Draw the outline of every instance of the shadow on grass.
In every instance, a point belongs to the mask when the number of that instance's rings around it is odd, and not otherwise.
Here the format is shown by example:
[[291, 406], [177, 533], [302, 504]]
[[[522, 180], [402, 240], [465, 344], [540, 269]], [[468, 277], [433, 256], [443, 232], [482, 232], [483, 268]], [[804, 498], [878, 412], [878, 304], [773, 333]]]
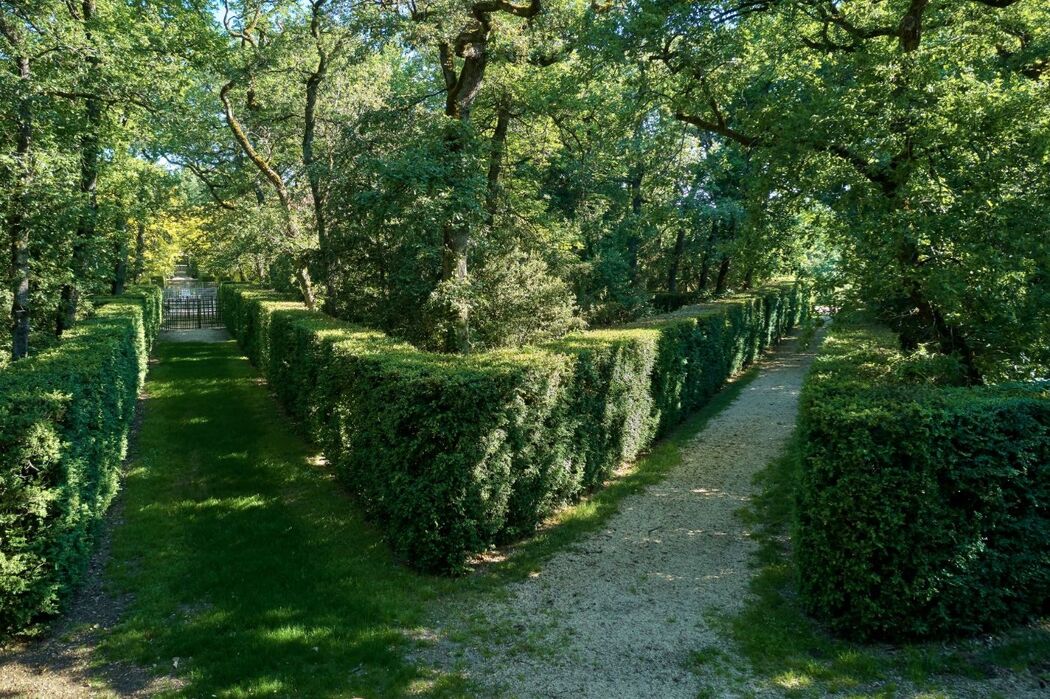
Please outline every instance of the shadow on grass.
[[286, 424], [254, 372], [232, 344], [162, 344], [150, 382], [147, 415], [126, 483], [124, 523], [115, 534], [110, 577], [116, 588], [135, 594], [128, 613], [103, 642], [104, 657], [130, 660], [183, 678], [185, 695], [230, 697], [263, 695], [340, 696], [395, 696], [424, 688], [434, 695], [455, 687], [458, 679], [431, 677], [402, 661], [405, 632], [419, 622], [425, 601], [449, 588], [450, 581], [417, 575], [396, 564], [377, 534], [355, 514], [355, 509], [325, 473], [309, 466], [313, 452]]
[[161, 344], [149, 383], [145, 420], [125, 487], [124, 523], [115, 534], [109, 580], [120, 593], [134, 593], [129, 611], [102, 643], [103, 657], [134, 662], [181, 678], [186, 696], [240, 697], [266, 695], [391, 697], [404, 695], [457, 696], [471, 694], [464, 679], [413, 665], [406, 657], [431, 608], [459, 596], [485, 593], [527, 576], [558, 550], [599, 528], [617, 509], [621, 499], [659, 481], [680, 459], [680, 447], [744, 389], [758, 371], [746, 372], [633, 467], [585, 501], [564, 510], [532, 538], [506, 549], [502, 560], [482, 566], [474, 575], [454, 579], [416, 574], [395, 561], [376, 531], [360, 518], [350, 498], [332, 482], [332, 474], [313, 465], [316, 454], [295, 431], [232, 342], [212, 344]]

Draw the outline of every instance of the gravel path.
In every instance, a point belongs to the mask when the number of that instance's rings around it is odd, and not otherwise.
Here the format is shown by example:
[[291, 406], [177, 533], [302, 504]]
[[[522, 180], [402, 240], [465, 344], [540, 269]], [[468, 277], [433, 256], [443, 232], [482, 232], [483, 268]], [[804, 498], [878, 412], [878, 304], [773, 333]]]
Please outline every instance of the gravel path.
[[233, 339], [225, 328], [205, 328], [203, 329], [175, 330], [165, 330], [160, 332], [158, 336], [158, 341], [163, 342], [222, 342]]
[[697, 697], [701, 680], [688, 668], [690, 654], [710, 645], [732, 653], [714, 627], [718, 620], [739, 609], [748, 593], [750, 557], [755, 548], [742, 521], [733, 515], [754, 494], [753, 476], [781, 453], [794, 427], [799, 391], [813, 354], [791, 341], [765, 362], [761, 373], [683, 449], [683, 460], [662, 483], [625, 500], [603, 530], [551, 559], [536, 576], [510, 587], [509, 596], [468, 612], [469, 624], [497, 629], [486, 648], [450, 648], [448, 643], [440, 653], [461, 656], [460, 669], [485, 688], [519, 697]]

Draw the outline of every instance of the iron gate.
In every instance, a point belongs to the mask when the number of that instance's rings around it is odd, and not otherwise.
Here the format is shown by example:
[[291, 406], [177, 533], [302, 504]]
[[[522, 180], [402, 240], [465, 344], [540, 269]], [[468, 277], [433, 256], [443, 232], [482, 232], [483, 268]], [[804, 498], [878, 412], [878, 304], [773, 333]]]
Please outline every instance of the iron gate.
[[169, 330], [211, 328], [217, 328], [222, 326], [217, 299], [214, 294], [186, 294], [184, 295], [165, 295], [163, 302], [163, 320], [162, 329]]

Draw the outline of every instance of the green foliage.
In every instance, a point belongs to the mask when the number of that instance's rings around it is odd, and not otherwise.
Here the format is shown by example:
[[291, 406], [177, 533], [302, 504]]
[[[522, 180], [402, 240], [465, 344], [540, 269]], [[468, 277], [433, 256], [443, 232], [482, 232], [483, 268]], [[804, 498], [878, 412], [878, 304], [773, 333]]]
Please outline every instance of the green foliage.
[[553, 275], [541, 257], [516, 251], [508, 254], [490, 258], [487, 264], [478, 270], [470, 282], [468, 296], [464, 301], [470, 305], [473, 318], [470, 328], [471, 347], [476, 350], [504, 347], [522, 347], [561, 337], [574, 330], [582, 329], [583, 324], [577, 315], [572, 293], [565, 281]]
[[262, 369], [277, 396], [322, 449], [340, 476], [383, 529], [395, 550], [417, 567], [446, 571], [462, 570], [467, 558], [499, 541], [528, 533], [556, 508], [602, 486], [617, 465], [634, 460], [661, 434], [708, 400], [721, 384], [805, 314], [807, 293], [802, 285], [785, 284], [753, 296], [730, 299], [634, 327], [581, 333], [535, 348], [460, 356], [426, 353], [379, 333], [334, 320], [275, 293], [227, 284], [219, 290], [223, 317], [251, 360]]
[[148, 354], [160, 320], [160, 289], [143, 287], [120, 297], [97, 299], [96, 314], [65, 336], [61, 344], [0, 371], [0, 631], [19, 631], [40, 616], [57, 612], [64, 596], [83, 572], [92, 548], [94, 530], [118, 489], [121, 464], [138, 392], [146, 372]]
[[660, 312], [672, 312], [684, 306], [699, 303], [701, 299], [699, 294], [695, 292], [659, 292], [652, 295], [650, 302], [654, 309]]
[[992, 382], [1046, 377], [1050, 363], [1050, 274], [1050, 206], [1050, 126], [1048, 96], [1050, 4], [1043, 2], [829, 2], [825, 0], [768, 3], [641, 0], [610, 33], [609, 60], [621, 54], [655, 59], [651, 79], [680, 115], [722, 146], [733, 142], [746, 154], [741, 202], [749, 212], [761, 203], [762, 217], [819, 219], [820, 226], [757, 226], [765, 240], [747, 244], [746, 257], [789, 252], [801, 242], [815, 248], [809, 262], [834, 261], [838, 285], [899, 330], [909, 346], [936, 338], [943, 352], [963, 355], [972, 373]]
[[797, 551], [803, 604], [841, 634], [857, 637], [917, 638], [942, 636], [1002, 628], [1050, 609], [1050, 408], [1050, 391], [1041, 383], [969, 388], [958, 387], [959, 365], [940, 356], [900, 354], [894, 334], [870, 326], [847, 326], [834, 328], [803, 392], [800, 423], [803, 457], [800, 485]]

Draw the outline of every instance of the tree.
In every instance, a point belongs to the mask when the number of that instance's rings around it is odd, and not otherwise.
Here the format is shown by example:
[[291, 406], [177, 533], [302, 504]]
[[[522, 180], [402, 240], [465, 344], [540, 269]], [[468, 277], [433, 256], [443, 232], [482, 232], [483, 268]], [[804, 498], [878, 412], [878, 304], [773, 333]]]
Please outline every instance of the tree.
[[30, 80], [31, 76], [29, 51], [17, 21], [5, 11], [0, 17], [0, 33], [10, 46], [18, 85], [15, 103], [15, 148], [11, 160], [14, 172], [11, 178], [14, 185], [7, 215], [7, 224], [11, 250], [12, 334], [12, 360], [18, 360], [29, 354], [30, 310], [29, 227], [25, 212], [28, 208], [29, 180], [32, 174], [31, 155], [30, 151], [33, 129]]
[[[976, 383], [1005, 355], [1020, 356], [1034, 338], [1029, 323], [1014, 323], [1017, 305], [1045, 293], [1038, 236], [1017, 236], [1020, 209], [1045, 222], [1046, 210], [1021, 188], [1046, 181], [1020, 143], [1045, 145], [1045, 123], [1031, 118], [1045, 102], [1045, 26], [1049, 17], [1045, 4], [997, 0], [943, 3], [914, 0], [869, 4], [808, 0], [799, 2], [647, 4], [634, 17], [636, 49], [665, 66], [665, 84], [678, 118], [708, 133], [750, 150], [782, 191], [802, 187], [812, 197], [831, 202], [849, 224], [843, 244], [846, 266], [863, 300], [900, 331], [903, 346], [911, 349], [931, 339], [940, 351], [958, 356]], [[1017, 255], [988, 268], [997, 245], [989, 245], [988, 231]], [[1005, 306], [993, 321], [981, 311], [990, 292]], [[995, 183], [986, 176], [994, 172], [1010, 176]], [[656, 31], [651, 11], [662, 18]]]

